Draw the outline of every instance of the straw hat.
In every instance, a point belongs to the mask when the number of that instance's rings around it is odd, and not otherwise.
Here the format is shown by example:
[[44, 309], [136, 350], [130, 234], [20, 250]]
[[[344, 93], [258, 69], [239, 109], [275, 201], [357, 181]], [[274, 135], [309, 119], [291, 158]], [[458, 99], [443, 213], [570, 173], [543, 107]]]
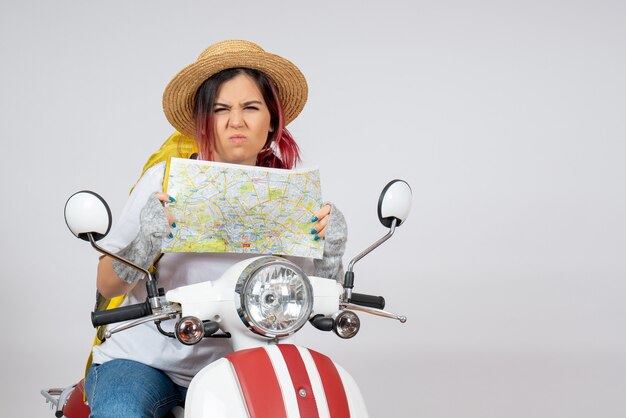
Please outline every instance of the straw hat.
[[241, 67], [256, 69], [265, 74], [273, 83], [276, 88], [284, 110], [286, 126], [302, 111], [307, 99], [308, 89], [306, 81], [302, 73], [293, 63], [279, 56], [265, 51], [259, 46], [249, 41], [237, 40], [226, 40], [212, 45], [202, 52], [196, 61], [182, 69], [168, 84], [163, 95], [163, 108], [168, 121], [180, 132], [191, 137], [195, 136], [195, 123], [193, 119], [194, 98], [197, 90], [203, 82], [213, 75], [225, 69]]

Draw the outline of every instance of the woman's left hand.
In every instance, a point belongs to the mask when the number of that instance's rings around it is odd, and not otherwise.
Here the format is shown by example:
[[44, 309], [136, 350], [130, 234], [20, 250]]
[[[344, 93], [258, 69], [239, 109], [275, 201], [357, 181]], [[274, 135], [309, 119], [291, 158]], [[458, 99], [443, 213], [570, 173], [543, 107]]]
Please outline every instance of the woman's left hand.
[[310, 233], [315, 235], [315, 240], [324, 238], [326, 232], [326, 228], [330, 219], [331, 205], [327, 204], [320, 209], [314, 213], [314, 217], [312, 220], [313, 225]]

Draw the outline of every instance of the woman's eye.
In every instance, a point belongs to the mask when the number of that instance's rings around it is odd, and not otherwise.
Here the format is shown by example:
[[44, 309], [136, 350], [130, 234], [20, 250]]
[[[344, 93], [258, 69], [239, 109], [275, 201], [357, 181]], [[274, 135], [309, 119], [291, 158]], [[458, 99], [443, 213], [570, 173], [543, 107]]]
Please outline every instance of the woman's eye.
[[259, 108], [255, 106], [248, 106], [244, 107], [244, 110], [259, 110]]
[[217, 114], [218, 113], [224, 113], [229, 110], [226, 108], [216, 108], [212, 111]]

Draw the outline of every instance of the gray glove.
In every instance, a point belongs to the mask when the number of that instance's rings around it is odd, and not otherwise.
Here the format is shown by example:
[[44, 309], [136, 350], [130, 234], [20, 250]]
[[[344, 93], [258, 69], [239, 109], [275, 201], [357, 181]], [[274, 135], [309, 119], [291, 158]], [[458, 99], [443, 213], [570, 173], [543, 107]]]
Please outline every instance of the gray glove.
[[[163, 239], [170, 233], [170, 227], [166, 213], [159, 199], [153, 194], [149, 198], [145, 205], [140, 212], [140, 229], [138, 234], [134, 240], [126, 247], [118, 252], [117, 255], [145, 269], [149, 268], [161, 251]], [[145, 274], [114, 259], [112, 262], [113, 269], [119, 278], [128, 283], [133, 283], [140, 279], [145, 278]]]
[[338, 283], [343, 283], [344, 279], [344, 273], [342, 261], [347, 240], [347, 225], [343, 214], [331, 203], [325, 203], [331, 205], [331, 209], [329, 221], [326, 227], [323, 256], [322, 260], [314, 259], [314, 275], [320, 277], [335, 279]]

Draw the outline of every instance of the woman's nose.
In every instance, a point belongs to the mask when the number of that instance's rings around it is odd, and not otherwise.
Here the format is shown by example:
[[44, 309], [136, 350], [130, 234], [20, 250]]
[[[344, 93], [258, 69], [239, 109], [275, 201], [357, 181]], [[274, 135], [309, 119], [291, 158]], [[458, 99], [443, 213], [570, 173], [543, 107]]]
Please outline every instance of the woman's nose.
[[235, 128], [239, 128], [243, 126], [244, 124], [243, 115], [241, 111], [235, 110], [230, 111], [229, 126]]

